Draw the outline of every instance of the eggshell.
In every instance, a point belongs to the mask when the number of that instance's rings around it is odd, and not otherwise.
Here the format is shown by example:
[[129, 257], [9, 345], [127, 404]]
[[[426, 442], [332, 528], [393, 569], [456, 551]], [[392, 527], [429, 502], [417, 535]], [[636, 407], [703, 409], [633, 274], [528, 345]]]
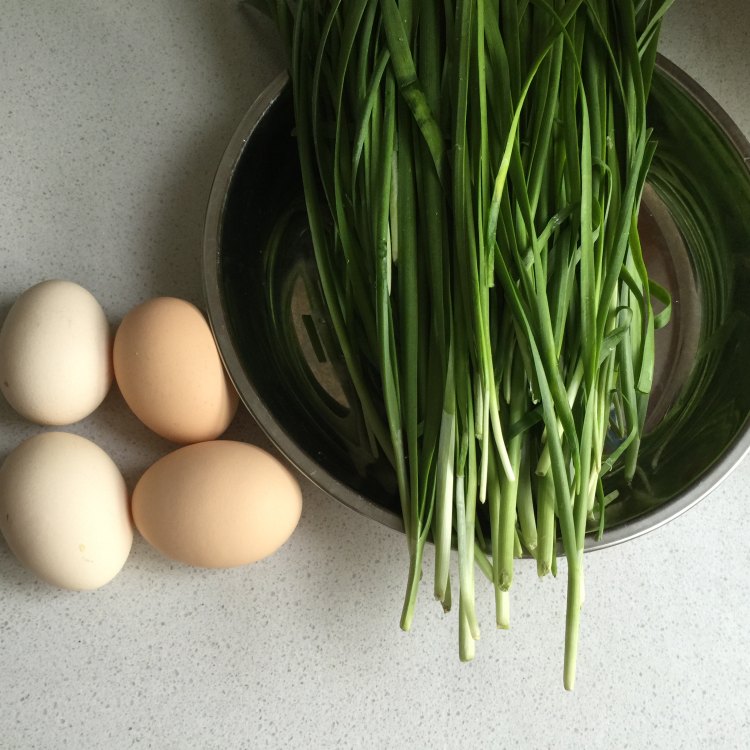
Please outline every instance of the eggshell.
[[275, 552], [292, 534], [300, 517], [302, 502], [299, 485], [287, 469], [271, 455], [253, 445], [232, 441], [210, 441], [180, 448], [159, 460], [143, 474], [133, 493], [132, 509], [135, 525], [147, 541], [168, 557], [191, 565], [210, 568], [226, 568], [254, 562]]
[[126, 485], [115, 464], [101, 448], [83, 437], [61, 432], [48, 432], [31, 437], [10, 453], [0, 469], [0, 529], [10, 548], [20, 561], [43, 579], [60, 587], [77, 590], [95, 589], [109, 582], [122, 568], [130, 552], [133, 536]]
[[0, 387], [9, 404], [21, 415], [34, 422], [47, 425], [68, 425], [85, 418], [101, 404], [111, 386], [112, 378], [111, 350], [112, 344], [109, 326], [104, 311], [90, 292], [73, 282], [61, 280], [49, 280], [31, 287], [19, 297], [9, 312], [0, 331]]
[[192, 443], [215, 439], [225, 431], [236, 412], [238, 401], [236, 392], [227, 378], [211, 331], [201, 311], [189, 302], [172, 297], [159, 297], [146, 302], [131, 310], [122, 321], [116, 333], [114, 345], [114, 364], [116, 380], [127, 403], [139, 419], [157, 434], [177, 443]]

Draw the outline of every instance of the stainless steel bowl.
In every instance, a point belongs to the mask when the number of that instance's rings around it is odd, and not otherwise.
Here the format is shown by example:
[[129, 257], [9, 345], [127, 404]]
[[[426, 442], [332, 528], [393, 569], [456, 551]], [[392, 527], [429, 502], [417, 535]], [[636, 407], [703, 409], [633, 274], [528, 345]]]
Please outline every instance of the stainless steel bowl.
[[[654, 177], [646, 195], [641, 218], [649, 268], [673, 292], [674, 320], [657, 341], [658, 360], [649, 424], [659, 436], [673, 411], [682, 409], [687, 417], [666, 446], [645, 447], [638, 475], [632, 486], [610, 479], [621, 495], [607, 510], [607, 529], [601, 539], [587, 538], [587, 551], [630, 540], [673, 519], [706, 497], [741, 460], [750, 447], [750, 384], [750, 187], [750, 144], [715, 101], [694, 81], [668, 61], [660, 59], [650, 106], [653, 126], [660, 144]], [[394, 529], [402, 529], [398, 500], [386, 473], [363, 473], [338, 442], [335, 433], [312, 415], [285, 370], [278, 351], [282, 344], [269, 320], [262, 252], [277, 216], [302, 195], [288, 79], [282, 74], [257, 99], [239, 125], [218, 168], [206, 216], [204, 246], [204, 282], [209, 319], [228, 371], [244, 404], [276, 446], [310, 480], [345, 505]], [[290, 274], [298, 262], [310, 262], [302, 225], [288, 248]], [[690, 222], [675, 219], [675, 202], [687, 200], [695, 210]], [[712, 258], [698, 262], [693, 250], [697, 237], [710, 244]], [[703, 399], [690, 399], [697, 377], [710, 379]], [[721, 303], [707, 307], [708, 295], [719, 295]]]

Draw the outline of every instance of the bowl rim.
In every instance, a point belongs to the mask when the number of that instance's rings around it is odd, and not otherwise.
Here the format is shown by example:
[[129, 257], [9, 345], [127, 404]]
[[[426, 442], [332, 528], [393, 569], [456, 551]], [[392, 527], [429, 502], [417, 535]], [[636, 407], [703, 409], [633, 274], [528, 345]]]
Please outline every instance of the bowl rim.
[[[203, 290], [208, 319], [226, 370], [244, 405], [279, 452], [301, 473], [320, 489], [347, 507], [392, 529], [404, 532], [401, 516], [386, 509], [340, 481], [320, 465], [289, 436], [267, 407], [247, 375], [228, 329], [227, 311], [224, 305], [220, 281], [221, 239], [224, 214], [233, 177], [247, 145], [260, 121], [279, 97], [289, 81], [287, 73], [282, 71], [259, 95], [239, 123], [224, 152], [213, 180], [205, 216], [203, 247]], [[721, 484], [750, 451], [750, 416], [745, 421], [725, 452], [699, 478], [661, 506], [639, 517], [606, 529], [599, 540], [587, 534], [585, 552], [607, 548], [632, 540], [661, 527], [680, 516], [696, 505]], [[662, 55], [658, 55], [657, 64], [659, 71], [690, 96], [717, 125], [750, 170], [750, 142], [721, 106], [703, 87], [680, 68]]]

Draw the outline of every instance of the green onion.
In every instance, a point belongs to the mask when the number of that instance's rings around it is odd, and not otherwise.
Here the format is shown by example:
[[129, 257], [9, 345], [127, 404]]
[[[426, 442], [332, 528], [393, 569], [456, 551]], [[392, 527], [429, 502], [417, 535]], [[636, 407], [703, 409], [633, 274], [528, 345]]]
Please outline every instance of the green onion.
[[[645, 119], [660, 24], [671, 1], [545, 0], [270, 0], [264, 4], [288, 46], [305, 200], [318, 277], [318, 304], [325, 309], [343, 359], [355, 418], [327, 420], [352, 434], [390, 461], [396, 480], [410, 560], [401, 626], [408, 631], [414, 618], [426, 541], [434, 541], [434, 596], [447, 611], [451, 606], [451, 550], [458, 549], [459, 657], [472, 659], [479, 633], [474, 594], [476, 565], [494, 585], [497, 627], [508, 628], [514, 561], [524, 550], [536, 559], [539, 576], [557, 572], [558, 539], [567, 559], [568, 593], [566, 617], [564, 686], [574, 688], [580, 615], [583, 598], [583, 552], [588, 524], [597, 518], [600, 534], [608, 501], [600, 480], [621, 461], [626, 479], [635, 475], [654, 367], [654, 331], [669, 319], [669, 294], [649, 280], [638, 237], [637, 215], [655, 145]], [[301, 395], [315, 408], [326, 400], [312, 386]], [[274, 233], [272, 248], [284, 240], [283, 228]], [[665, 307], [657, 316], [651, 307], [654, 297]], [[303, 373], [303, 366], [291, 360], [284, 365]]]

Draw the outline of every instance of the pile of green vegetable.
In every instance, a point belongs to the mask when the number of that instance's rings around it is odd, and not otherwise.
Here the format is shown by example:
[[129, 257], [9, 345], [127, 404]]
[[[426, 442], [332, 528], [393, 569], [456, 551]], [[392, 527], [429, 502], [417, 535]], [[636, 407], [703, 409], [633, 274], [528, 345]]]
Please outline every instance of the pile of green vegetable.
[[[289, 50], [298, 144], [310, 230], [325, 304], [374, 450], [387, 456], [395, 471], [411, 561], [401, 625], [410, 629], [427, 540], [435, 541], [434, 595], [447, 610], [452, 605], [451, 548], [457, 546], [460, 657], [471, 660], [479, 633], [473, 592], [476, 568], [494, 584], [497, 626], [507, 628], [515, 556], [533, 555], [540, 577], [555, 572], [558, 535], [566, 558], [568, 583], [564, 685], [573, 688], [583, 590], [583, 552], [586, 530], [603, 527], [607, 502], [602, 480], [616, 466], [629, 479], [635, 470], [653, 376], [654, 330], [668, 322], [669, 295], [649, 279], [642, 255], [636, 218], [655, 145], [645, 118], [661, 22], [671, 0], [273, 0], [258, 3], [275, 19]], [[488, 518], [489, 539], [482, 533], [481, 516]], [[663, 309], [656, 315], [651, 299], [659, 300]]]

